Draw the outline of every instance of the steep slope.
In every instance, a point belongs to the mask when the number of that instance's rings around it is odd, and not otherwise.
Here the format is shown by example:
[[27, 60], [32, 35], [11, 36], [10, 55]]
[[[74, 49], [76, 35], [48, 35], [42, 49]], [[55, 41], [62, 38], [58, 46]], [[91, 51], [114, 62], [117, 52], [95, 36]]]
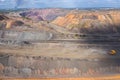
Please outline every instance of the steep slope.
[[120, 25], [120, 19], [119, 14], [120, 16], [120, 11], [111, 11], [97, 12], [98, 11], [94, 12], [90, 11], [91, 12], [79, 12], [75, 13], [75, 12], [70, 13], [63, 17], [59, 17], [52, 22], [52, 23], [62, 27], [64, 27], [70, 30], [73, 30], [79, 32], [77, 31], [82, 32], [90, 32], [92, 33], [93, 31], [98, 32], [108, 32], [106, 33], [113, 32], [117, 32], [120, 30], [118, 29]]
[[0, 29], [4, 29], [6, 27], [7, 23], [7, 21], [10, 19], [8, 17], [2, 14], [0, 14]]
[[10, 19], [4, 15], [0, 14], [0, 21], [8, 19]]
[[31, 10], [23, 12], [22, 12], [19, 14], [23, 17], [31, 18], [30, 19], [39, 21], [48, 20], [52, 20], [59, 16], [65, 15], [68, 11], [69, 10], [57, 9], [35, 9]]
[[8, 29], [13, 27], [14, 26], [20, 26], [24, 25], [24, 22], [14, 19], [11, 18], [5, 15], [0, 15], [0, 29]]

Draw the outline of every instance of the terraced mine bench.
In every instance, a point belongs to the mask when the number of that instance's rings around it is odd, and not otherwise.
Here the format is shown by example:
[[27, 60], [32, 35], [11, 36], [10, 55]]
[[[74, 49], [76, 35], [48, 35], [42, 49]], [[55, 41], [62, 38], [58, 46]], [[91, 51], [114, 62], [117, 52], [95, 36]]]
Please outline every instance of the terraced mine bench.
[[[119, 42], [120, 41], [113, 38], [112, 40], [106, 39], [86, 39], [77, 39], [71, 38], [71, 40], [70, 40], [66, 38], [66, 40], [61, 38], [61, 40], [57, 40], [57, 38], [52, 39], [55, 35], [56, 34], [51, 35], [51, 34], [45, 32], [45, 34], [40, 32], [33, 32], [29, 31], [21, 32], [3, 31], [1, 35], [0, 42], [1, 42], [0, 49], [0, 67], [2, 67], [0, 71], [0, 75], [3, 77], [13, 77], [32, 78], [36, 77], [39, 78], [43, 78], [50, 77], [48, 78], [55, 77], [80, 77], [85, 76], [83, 77], [91, 76], [95, 75], [93, 76], [103, 75], [109, 73], [111, 74], [116, 73], [120, 73], [120, 66], [119, 62], [120, 58], [119, 47], [120, 47]], [[115, 49], [117, 54], [113, 55], [108, 55], [109, 51], [113, 50]], [[46, 37], [44, 38], [36, 38], [40, 33], [39, 37], [46, 35]], [[25, 36], [29, 34], [33, 35], [29, 38]], [[34, 37], [32, 37], [34, 35], [38, 35]], [[22, 45], [20, 44], [25, 43]]]

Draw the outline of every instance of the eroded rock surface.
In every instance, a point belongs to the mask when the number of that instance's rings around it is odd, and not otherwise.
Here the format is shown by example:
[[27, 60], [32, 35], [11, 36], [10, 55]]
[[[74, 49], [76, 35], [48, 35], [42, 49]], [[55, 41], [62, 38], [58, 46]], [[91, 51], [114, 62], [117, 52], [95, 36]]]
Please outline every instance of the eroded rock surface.
[[97, 32], [95, 33], [102, 32], [106, 33], [115, 32], [119, 32], [120, 19], [119, 14], [120, 16], [120, 11], [114, 11], [110, 10], [112, 11], [98, 11], [92, 12], [94, 11], [88, 11], [84, 12], [80, 11], [68, 13], [67, 15], [63, 17], [59, 17], [52, 22], [52, 23], [62, 27], [66, 28], [70, 30], [73, 30], [77, 32], [85, 32], [90, 33], [95, 32], [93, 33]]
[[9, 56], [7, 60], [8, 64], [8, 65], [1, 64], [4, 63], [1, 61], [3, 61], [0, 57], [0, 72], [1, 76], [10, 77], [19, 77], [23, 78], [27, 77], [61, 77], [59, 76], [68, 77], [74, 77], [89, 76], [105, 74], [109, 74], [118, 73], [120, 72], [120, 64], [116, 62], [115, 64], [115, 61], [117, 60], [91, 60], [91, 61], [87, 59], [85, 60], [84, 58], [83, 60], [77, 59], [58, 58], [58, 57], [53, 59], [52, 57], [48, 57], [36, 56], [18, 56], [13, 55]]

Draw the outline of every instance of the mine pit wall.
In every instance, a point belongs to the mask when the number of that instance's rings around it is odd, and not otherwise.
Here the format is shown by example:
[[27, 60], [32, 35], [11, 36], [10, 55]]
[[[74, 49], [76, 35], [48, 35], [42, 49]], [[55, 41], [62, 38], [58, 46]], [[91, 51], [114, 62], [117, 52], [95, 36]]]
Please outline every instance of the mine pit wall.
[[0, 77], [4, 77], [23, 78], [28, 78], [33, 77], [37, 78], [56, 77], [77, 77], [90, 76], [101, 75], [107, 74], [120, 73], [120, 65], [119, 60], [114, 60], [117, 62], [115, 63], [114, 61], [110, 60], [97, 60], [93, 59], [93, 60], [84, 59], [82, 60], [78, 59], [74, 59], [53, 57], [34, 56], [27, 56], [9, 55], [1, 54], [0, 57]]
[[8, 30], [0, 30], [0, 45], [8, 45], [9, 46], [14, 45], [15, 46], [22, 45], [24, 41], [28, 42], [29, 43], [31, 41], [37, 41], [44, 40], [48, 40], [52, 39], [53, 35], [54, 34], [43, 31], [24, 31], [20, 32], [22, 31]]
[[48, 40], [52, 38], [52, 34], [44, 31], [25, 31], [19, 32], [21, 31], [7, 30], [0, 30], [0, 38], [6, 39], [10, 39], [22, 41], [26, 41], [33, 40], [31, 41], [38, 40]]

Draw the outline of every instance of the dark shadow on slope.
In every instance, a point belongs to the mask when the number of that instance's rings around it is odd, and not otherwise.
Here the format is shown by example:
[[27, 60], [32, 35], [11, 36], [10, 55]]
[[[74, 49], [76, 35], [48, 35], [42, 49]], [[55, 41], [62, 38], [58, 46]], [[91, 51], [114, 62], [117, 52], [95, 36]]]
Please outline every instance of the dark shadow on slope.
[[[100, 47], [104, 50], [106, 50], [106, 53], [103, 59], [99, 59], [101, 60], [98, 62], [101, 67], [108, 67], [112, 66], [116, 67], [120, 67], [120, 61], [119, 63], [120, 59], [120, 25], [110, 25], [105, 27], [103, 27], [99, 26], [101, 27], [97, 26], [99, 27], [93, 27], [89, 29], [85, 28], [81, 28], [80, 31], [80, 33], [83, 33], [84, 35], [83, 39], [85, 40], [85, 43], [91, 44], [95, 44], [99, 46], [99, 45], [103, 45]], [[112, 50], [116, 51], [116, 54], [114, 55], [110, 55], [110, 54]], [[115, 69], [111, 70], [114, 71], [114, 70]], [[108, 46], [105, 46], [106, 45]]]

